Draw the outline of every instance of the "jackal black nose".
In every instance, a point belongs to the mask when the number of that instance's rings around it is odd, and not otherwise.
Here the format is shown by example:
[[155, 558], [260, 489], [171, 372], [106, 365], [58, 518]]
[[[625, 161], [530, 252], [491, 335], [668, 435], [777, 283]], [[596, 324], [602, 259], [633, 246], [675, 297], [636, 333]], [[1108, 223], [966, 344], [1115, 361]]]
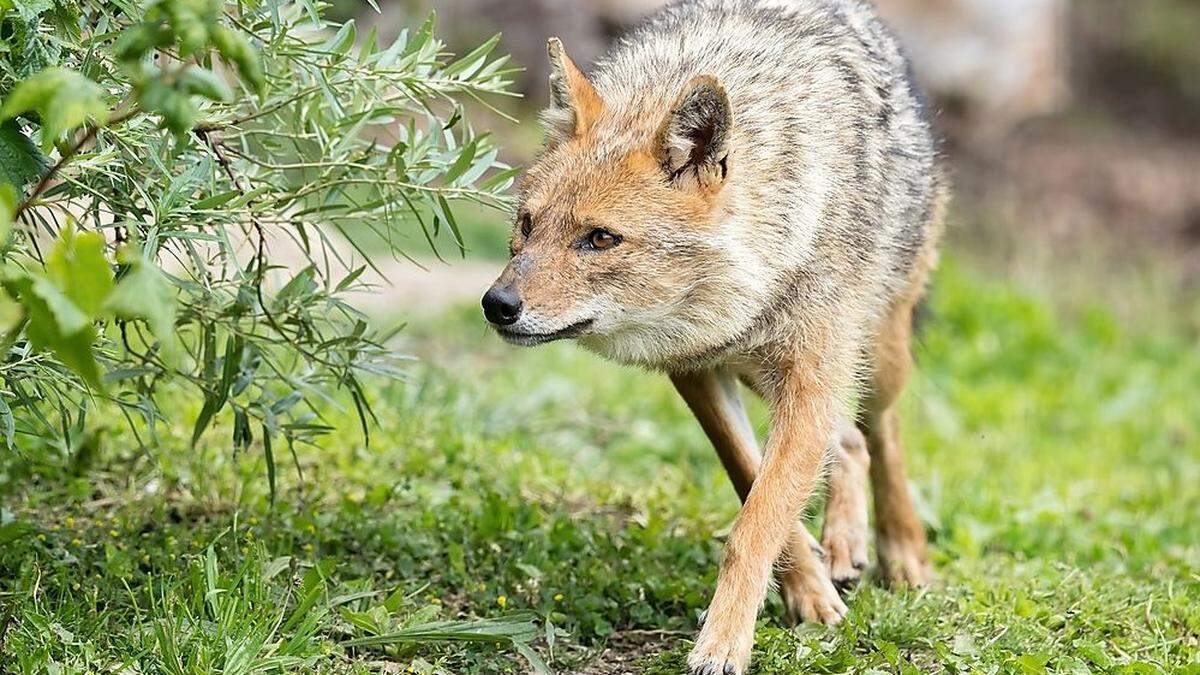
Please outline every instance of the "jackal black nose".
[[509, 288], [494, 286], [483, 296], [482, 304], [485, 316], [491, 323], [503, 326], [511, 325], [516, 322], [520, 315], [522, 308], [522, 303], [516, 292]]

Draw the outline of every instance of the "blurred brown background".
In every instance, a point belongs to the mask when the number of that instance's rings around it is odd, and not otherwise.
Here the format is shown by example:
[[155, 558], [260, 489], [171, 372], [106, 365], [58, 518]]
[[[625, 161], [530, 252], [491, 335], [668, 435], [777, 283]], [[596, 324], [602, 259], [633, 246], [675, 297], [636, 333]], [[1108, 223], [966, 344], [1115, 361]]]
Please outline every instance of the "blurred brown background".
[[[1040, 257], [1051, 267], [1086, 256], [1104, 266], [1168, 265], [1184, 290], [1200, 286], [1200, 0], [877, 0], [882, 13], [892, 22], [913, 58], [918, 76], [936, 101], [937, 120], [955, 176], [957, 202], [952, 237], [959, 248], [985, 252], [989, 260]], [[660, 0], [450, 0], [381, 2], [381, 15], [356, 0], [342, 0], [340, 10], [391, 35], [422, 17], [431, 5], [439, 12], [441, 30], [460, 49], [499, 31], [504, 34], [503, 46], [526, 71], [519, 84], [527, 97], [514, 110], [519, 126], [497, 120], [495, 131], [504, 137], [510, 161], [524, 162], [538, 146], [533, 113], [546, 100], [544, 47], [547, 36], [559, 35], [585, 70], [618, 34], [664, 3]]]

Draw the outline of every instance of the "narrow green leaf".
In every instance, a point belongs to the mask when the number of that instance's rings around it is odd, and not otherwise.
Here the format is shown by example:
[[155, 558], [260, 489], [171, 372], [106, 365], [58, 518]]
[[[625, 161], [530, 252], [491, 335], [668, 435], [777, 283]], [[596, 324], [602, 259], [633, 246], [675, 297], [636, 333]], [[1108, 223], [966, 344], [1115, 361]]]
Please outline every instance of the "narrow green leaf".
[[276, 469], [272, 446], [272, 433], [265, 421], [262, 425], [262, 437], [266, 467], [268, 479], [270, 504], [274, 506], [276, 499]]
[[472, 73], [485, 62], [488, 55], [493, 51], [500, 41], [500, 35], [496, 34], [462, 58], [443, 69], [443, 76], [449, 78], [459, 75], [464, 79], [469, 78]]
[[3, 429], [3, 433], [6, 447], [11, 450], [14, 446], [15, 438], [15, 423], [11, 408], [5, 400], [3, 395], [0, 395], [0, 425]]
[[464, 239], [456, 219], [449, 204], [442, 194], [438, 193], [437, 198], [438, 204], [442, 212], [459, 248], [461, 253], [465, 256], [466, 248]]
[[477, 143], [472, 141], [463, 147], [455, 161], [447, 170], [443, 178], [446, 184], [450, 185], [470, 167], [475, 155], [477, 148]]
[[345, 55], [353, 44], [356, 38], [356, 23], [352, 20], [348, 20], [341, 27], [336, 34], [319, 47], [320, 51], [333, 54], [341, 55]]

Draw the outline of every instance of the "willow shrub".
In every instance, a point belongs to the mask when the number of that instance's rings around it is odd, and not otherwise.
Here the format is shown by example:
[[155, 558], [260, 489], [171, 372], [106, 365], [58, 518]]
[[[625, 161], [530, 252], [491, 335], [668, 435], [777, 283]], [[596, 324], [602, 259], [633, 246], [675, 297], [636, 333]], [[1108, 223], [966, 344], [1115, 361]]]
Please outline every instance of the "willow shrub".
[[[433, 18], [390, 43], [325, 20], [319, 0], [105, 0], [0, 0], [0, 378], [0, 438], [14, 452], [56, 447], [65, 459], [91, 444], [89, 412], [119, 410], [140, 443], [151, 444], [164, 423], [191, 424], [193, 443], [219, 415], [231, 421], [235, 448], [261, 440], [273, 479], [272, 446], [313, 441], [328, 430], [318, 413], [324, 402], [337, 398], [356, 408], [366, 431], [371, 413], [362, 389], [365, 376], [396, 376], [397, 360], [344, 296], [357, 288], [374, 255], [409, 255], [396, 242], [416, 232], [421, 247], [464, 246], [454, 212], [464, 202], [500, 206], [513, 178], [486, 135], [474, 132], [462, 105], [509, 95], [511, 69], [492, 39], [459, 59], [448, 54], [436, 36]], [[165, 386], [179, 383], [196, 393], [197, 418], [180, 421], [158, 404]], [[364, 236], [383, 245], [341, 254]]]

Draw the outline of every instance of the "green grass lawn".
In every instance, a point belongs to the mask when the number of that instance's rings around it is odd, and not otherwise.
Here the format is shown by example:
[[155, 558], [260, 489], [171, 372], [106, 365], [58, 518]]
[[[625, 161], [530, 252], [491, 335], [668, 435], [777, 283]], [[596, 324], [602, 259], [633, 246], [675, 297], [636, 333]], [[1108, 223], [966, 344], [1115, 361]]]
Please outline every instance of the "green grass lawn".
[[[15, 672], [373, 672], [486, 673], [526, 672], [539, 660], [556, 672], [680, 672], [690, 637], [714, 583], [723, 534], [736, 514], [736, 499], [702, 434], [663, 377], [613, 366], [565, 344], [524, 352], [503, 345], [485, 329], [473, 306], [412, 324], [399, 347], [417, 356], [407, 380], [372, 392], [380, 421], [366, 446], [350, 411], [330, 413], [341, 425], [324, 449], [296, 448], [302, 480], [285, 448], [276, 448], [280, 491], [271, 507], [262, 453], [232, 454], [227, 427], [209, 431], [194, 451], [187, 444], [197, 402], [179, 399], [177, 425], [160, 430], [160, 450], [141, 454], [114, 418], [91, 466], [32, 452], [0, 461], [0, 669]], [[921, 369], [904, 401], [910, 474], [931, 538], [938, 581], [926, 591], [892, 592], [869, 583], [852, 594], [848, 619], [838, 628], [783, 629], [774, 596], [759, 620], [755, 673], [1040, 672], [1200, 673], [1200, 315], [1121, 322], [1097, 305], [1070, 311], [951, 262], [940, 273], [917, 355]]]

